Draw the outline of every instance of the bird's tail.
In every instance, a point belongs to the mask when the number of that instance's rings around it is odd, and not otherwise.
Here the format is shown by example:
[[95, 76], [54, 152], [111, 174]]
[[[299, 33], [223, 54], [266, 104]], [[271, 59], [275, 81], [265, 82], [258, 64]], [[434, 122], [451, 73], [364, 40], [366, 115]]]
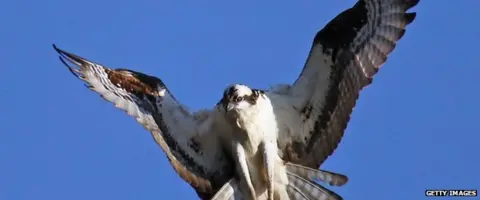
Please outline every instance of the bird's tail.
[[211, 199], [212, 200], [235, 200], [244, 199], [240, 190], [239, 183], [235, 178], [232, 178], [224, 184]]
[[331, 191], [315, 182], [316, 181], [321, 181], [326, 183], [332, 186], [341, 186], [345, 184], [349, 179], [344, 175], [322, 170], [310, 168], [308, 167], [291, 163], [286, 163], [286, 168], [288, 180], [289, 182], [287, 186], [287, 192], [291, 200], [342, 200], [343, 198], [337, 194]]
[[[316, 181], [324, 182], [332, 186], [341, 186], [348, 182], [348, 178], [344, 175], [339, 174], [323, 170], [315, 169], [291, 163], [286, 163], [286, 170], [288, 181], [286, 188], [290, 200], [342, 200], [342, 197], [315, 182]], [[242, 200], [246, 198], [241, 191], [239, 183], [235, 178], [232, 178], [224, 184], [214, 196], [211, 200]]]

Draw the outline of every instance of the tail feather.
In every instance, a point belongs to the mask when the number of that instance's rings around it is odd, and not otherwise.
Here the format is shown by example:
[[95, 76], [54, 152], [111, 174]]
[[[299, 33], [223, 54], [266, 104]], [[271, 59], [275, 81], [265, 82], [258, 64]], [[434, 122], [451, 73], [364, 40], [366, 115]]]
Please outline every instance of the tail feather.
[[343, 200], [343, 198], [337, 194], [312, 181], [308, 180], [307, 180], [299, 175], [295, 174], [291, 172], [287, 172], [287, 176], [289, 181], [289, 185], [292, 185], [297, 188], [306, 196], [308, 196], [308, 199], [323, 200]]
[[332, 186], [341, 186], [348, 182], [348, 177], [344, 175], [336, 173], [318, 169], [315, 169], [304, 166], [291, 163], [286, 163], [287, 171], [298, 175], [306, 179], [314, 181], [312, 180], [317, 180], [322, 181]]
[[[343, 186], [348, 180], [347, 176], [327, 171], [315, 169], [291, 163], [286, 163], [286, 167], [288, 182], [289, 182], [285, 189], [290, 200], [340, 200], [344, 199], [337, 194], [316, 183], [315, 180], [322, 181], [330, 185], [337, 186]], [[239, 183], [235, 178], [232, 178], [224, 184], [217, 192], [211, 200], [243, 200], [246, 198], [242, 193]]]
[[292, 184], [288, 184], [290, 185], [287, 185], [286, 189], [289, 196], [290, 200], [310, 200], [307, 196], [300, 191], [300, 189], [299, 189]]
[[239, 183], [235, 178], [232, 178], [224, 184], [210, 200], [245, 200], [246, 198], [244, 194], [242, 192], [240, 188]]
[[238, 190], [239, 189], [236, 181], [232, 178], [223, 185], [211, 199], [212, 200], [235, 200], [235, 194]]

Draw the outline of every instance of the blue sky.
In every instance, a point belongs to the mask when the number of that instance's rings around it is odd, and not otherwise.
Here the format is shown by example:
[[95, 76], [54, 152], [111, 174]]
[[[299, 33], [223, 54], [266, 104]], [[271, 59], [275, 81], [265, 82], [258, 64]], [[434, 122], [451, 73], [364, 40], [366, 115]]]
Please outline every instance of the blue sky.
[[[243, 83], [254, 87], [265, 88], [271, 84], [293, 82], [301, 71], [315, 33], [337, 14], [354, 4], [355, 0], [279, 1], [268, 0], [262, 1], [245, 0], [240, 3], [221, 1], [160, 1], [146, 0], [128, 1], [66, 1], [54, 0], [36, 1], [17, 0], [4, 2], [0, 9], [0, 67], [2, 74], [0, 85], [2, 111], [0, 115], [0, 200], [29, 200], [38, 199], [53, 200], [114, 199], [118, 200], [153, 199], [197, 199], [193, 189], [174, 173], [161, 150], [156, 146], [148, 132], [132, 119], [84, 87], [60, 62], [50, 44], [55, 43], [61, 48], [113, 68], [129, 68], [160, 77], [168, 86], [177, 98], [193, 110], [213, 106], [221, 96], [223, 90], [229, 83]], [[331, 188], [346, 199], [392, 200], [425, 199], [424, 190], [430, 188], [480, 188], [480, 175], [478, 114], [480, 110], [478, 51], [480, 40], [479, 12], [480, 2], [475, 0], [449, 1], [424, 0], [413, 10], [418, 12], [415, 22], [409, 26], [406, 34], [370, 86], [363, 91], [353, 114], [344, 138], [338, 149], [321, 168], [349, 175], [350, 181], [344, 187]]]

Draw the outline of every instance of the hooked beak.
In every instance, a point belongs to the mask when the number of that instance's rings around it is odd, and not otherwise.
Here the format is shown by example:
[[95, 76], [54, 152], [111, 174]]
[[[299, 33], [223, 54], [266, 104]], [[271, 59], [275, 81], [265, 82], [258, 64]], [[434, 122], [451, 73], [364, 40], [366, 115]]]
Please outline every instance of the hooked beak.
[[234, 105], [226, 100], [226, 98], [222, 98], [221, 100], [221, 104], [222, 104], [225, 111], [226, 112], [228, 112], [234, 109]]
[[233, 110], [234, 109], [234, 105], [231, 103], [227, 103], [226, 107], [226, 111], [228, 112]]

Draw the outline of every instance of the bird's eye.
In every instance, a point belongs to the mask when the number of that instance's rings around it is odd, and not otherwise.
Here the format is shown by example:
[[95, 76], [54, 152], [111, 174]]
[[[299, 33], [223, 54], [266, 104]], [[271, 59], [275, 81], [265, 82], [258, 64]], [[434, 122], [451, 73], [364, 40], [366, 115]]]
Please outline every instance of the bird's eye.
[[234, 99], [236, 103], [237, 102], [243, 101], [243, 97], [237, 97]]

